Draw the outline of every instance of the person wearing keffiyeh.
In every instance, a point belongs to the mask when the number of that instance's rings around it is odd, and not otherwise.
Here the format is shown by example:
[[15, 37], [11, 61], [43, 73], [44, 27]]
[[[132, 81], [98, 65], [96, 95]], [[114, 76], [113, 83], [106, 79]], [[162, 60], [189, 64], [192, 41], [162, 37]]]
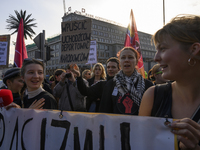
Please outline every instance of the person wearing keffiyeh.
[[120, 51], [118, 56], [119, 58], [121, 69], [115, 76], [115, 77], [106, 84], [102, 96], [99, 111], [101, 112], [110, 113], [125, 114], [134, 115], [138, 115], [139, 106], [143, 95], [146, 89], [153, 85], [150, 81], [143, 78], [142, 75], [137, 72], [136, 68], [138, 61], [139, 56], [137, 51], [134, 48], [130, 47], [125, 47]]

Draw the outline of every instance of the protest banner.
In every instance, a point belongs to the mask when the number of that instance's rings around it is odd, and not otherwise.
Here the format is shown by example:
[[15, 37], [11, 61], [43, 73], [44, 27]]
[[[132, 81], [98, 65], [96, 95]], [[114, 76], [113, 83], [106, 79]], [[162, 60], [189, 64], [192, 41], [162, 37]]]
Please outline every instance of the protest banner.
[[[0, 149], [23, 149], [34, 150], [38, 149], [43, 150], [59, 150], [57, 149], [66, 150], [78, 150], [82, 149], [93, 150], [132, 150], [177, 150], [176, 144], [176, 136], [170, 132], [170, 129], [164, 125], [165, 118], [145, 117], [126, 115], [114, 115], [95, 113], [67, 112], [41, 110], [27, 109], [20, 109], [12, 108], [8, 111], [4, 109], [0, 109]], [[172, 121], [172, 118], [167, 120]]]
[[91, 31], [91, 19], [87, 19], [83, 20], [79, 20], [73, 21], [62, 22], [61, 28], [62, 32], [62, 44], [60, 62], [61, 64], [70, 63], [79, 63], [77, 64], [83, 63], [87, 63], [89, 54], [90, 47]]
[[0, 66], [4, 67], [8, 67], [9, 61], [9, 53], [10, 39], [10, 35], [0, 35]]
[[88, 62], [85, 64], [93, 64], [97, 63], [97, 57], [96, 44], [96, 40], [94, 40], [90, 42], [90, 49], [89, 53]]

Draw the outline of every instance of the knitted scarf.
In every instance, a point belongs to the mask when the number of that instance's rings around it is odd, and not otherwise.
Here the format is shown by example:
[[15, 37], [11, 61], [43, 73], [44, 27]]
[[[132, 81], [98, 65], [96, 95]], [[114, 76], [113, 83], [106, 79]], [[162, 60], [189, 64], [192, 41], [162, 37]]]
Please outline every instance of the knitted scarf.
[[130, 97], [131, 96], [133, 101], [139, 106], [144, 92], [145, 90], [145, 83], [143, 78], [141, 74], [139, 74], [135, 69], [133, 73], [130, 77], [128, 77], [124, 74], [122, 70], [120, 70], [116, 75], [113, 80], [116, 82], [116, 86], [118, 89], [120, 96], [124, 97], [123, 96], [127, 93], [130, 93]]

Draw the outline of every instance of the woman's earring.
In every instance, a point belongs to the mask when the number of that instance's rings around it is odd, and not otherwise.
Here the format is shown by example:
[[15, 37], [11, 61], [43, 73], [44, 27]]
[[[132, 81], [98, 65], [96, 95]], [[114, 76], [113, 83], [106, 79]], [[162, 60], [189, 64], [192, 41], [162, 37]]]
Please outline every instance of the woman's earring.
[[195, 66], [196, 62], [196, 60], [191, 58], [188, 59], [188, 64], [191, 66]]

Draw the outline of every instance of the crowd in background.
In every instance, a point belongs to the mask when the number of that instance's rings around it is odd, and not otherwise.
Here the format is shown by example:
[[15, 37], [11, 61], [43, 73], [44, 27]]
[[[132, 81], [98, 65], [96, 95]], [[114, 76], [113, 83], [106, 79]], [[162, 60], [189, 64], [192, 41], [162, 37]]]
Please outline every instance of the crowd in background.
[[57, 69], [54, 74], [50, 78], [48, 83], [44, 78], [44, 66], [42, 60], [32, 59], [25, 59], [22, 68], [13, 68], [7, 71], [4, 76], [3, 81], [5, 85], [1, 88], [6, 88], [11, 90], [13, 94], [14, 102], [6, 108], [15, 107], [19, 108], [56, 109], [70, 111], [109, 113], [146, 116], [150, 116], [174, 118], [178, 120], [165, 125], [170, 128], [172, 133], [178, 135], [178, 143], [180, 149], [200, 149], [199, 145], [200, 137], [200, 125], [198, 124], [200, 120], [200, 46], [200, 16], [186, 15], [175, 17], [172, 21], [156, 32], [153, 36], [153, 40], [157, 50], [154, 60], [158, 62], [148, 73], [148, 78], [143, 78], [136, 68], [139, 58], [138, 51], [131, 47], [125, 47], [118, 53], [118, 57], [113, 57], [107, 60], [105, 69], [101, 63], [94, 64], [93, 69], [87, 69], [82, 72], [76, 64], [69, 64], [66, 70], [62, 69]]

